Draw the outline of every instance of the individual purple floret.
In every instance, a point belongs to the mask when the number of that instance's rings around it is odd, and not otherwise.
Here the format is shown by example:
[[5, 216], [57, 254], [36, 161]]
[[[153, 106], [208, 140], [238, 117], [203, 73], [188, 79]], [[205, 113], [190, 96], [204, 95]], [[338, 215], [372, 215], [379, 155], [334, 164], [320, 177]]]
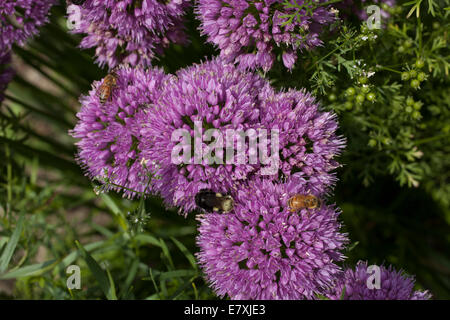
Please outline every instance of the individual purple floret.
[[71, 5], [68, 9], [69, 15], [68, 19], [73, 23], [73, 32], [86, 34], [80, 45], [81, 49], [96, 48], [96, 62], [101, 66], [108, 65], [110, 69], [120, 64], [139, 65], [150, 66], [155, 54], [162, 54], [164, 48], [173, 43], [183, 44], [187, 42], [182, 19], [186, 8], [189, 4], [189, 0], [176, 0], [167, 2], [155, 0], [144, 0], [140, 1], [128, 0], [111, 0], [105, 1], [87, 0], [80, 6]]
[[[159, 192], [169, 206], [177, 206], [186, 214], [195, 208], [195, 195], [203, 188], [212, 189], [216, 192], [226, 192], [234, 187], [236, 183], [245, 180], [251, 172], [256, 172], [258, 164], [251, 164], [246, 158], [241, 165], [235, 161], [227, 161], [223, 152], [218, 152], [217, 157], [222, 156], [222, 164], [216, 162], [212, 163], [205, 157], [201, 157], [202, 150], [205, 155], [211, 150], [207, 148], [214, 140], [206, 142], [206, 131], [213, 128], [218, 129], [225, 139], [226, 130], [245, 130], [259, 125], [259, 101], [258, 94], [270, 89], [268, 83], [256, 74], [239, 71], [233, 65], [225, 64], [218, 59], [189, 67], [178, 72], [176, 80], [166, 87], [156, 107], [139, 119], [143, 128], [141, 133], [144, 138], [141, 147], [146, 158], [151, 159], [162, 166], [158, 174], [163, 178], [155, 183], [155, 190]], [[203, 143], [194, 144], [195, 140], [194, 129], [196, 124], [202, 129]], [[184, 142], [185, 146], [182, 153], [176, 146]], [[248, 155], [248, 145], [244, 153]], [[188, 137], [182, 136], [183, 131]], [[200, 156], [198, 161], [195, 153]], [[184, 161], [183, 154], [187, 157]], [[171, 155], [174, 151], [176, 156]]]
[[0, 53], [0, 103], [2, 102], [4, 98], [3, 94], [7, 87], [9, 82], [11, 81], [14, 75], [14, 71], [13, 70], [10, 66], [11, 61], [11, 57], [10, 53]]
[[[270, 70], [277, 56], [281, 57], [284, 65], [287, 69], [292, 69], [301, 50], [307, 50], [322, 44], [319, 35], [325, 26], [335, 21], [335, 14], [330, 6], [320, 6], [327, 0], [321, 0], [317, 2], [310, 0], [291, 0], [288, 7], [283, 0], [199, 0], [196, 8], [196, 12], [201, 22], [201, 32], [207, 36], [209, 41], [218, 46], [222, 58], [229, 62], [236, 62], [245, 68], [261, 68], [266, 71]], [[294, 14], [293, 19], [289, 18]]]
[[82, 107], [77, 116], [79, 120], [71, 135], [78, 140], [77, 145], [79, 150], [78, 160], [89, 177], [105, 184], [104, 189], [123, 190], [126, 196], [131, 197], [136, 195], [134, 191], [143, 192], [148, 190], [149, 177], [156, 169], [152, 161], [143, 157], [139, 145], [141, 140], [139, 123], [136, 122], [135, 114], [153, 108], [153, 104], [158, 98], [168, 79], [162, 70], [158, 69], [145, 70], [141, 68], [120, 68], [115, 71], [117, 81], [116, 85], [111, 87], [111, 95], [103, 104], [100, 100], [101, 86], [103, 81], [94, 82], [93, 87], [88, 96], [82, 96], [81, 101]]
[[340, 232], [341, 225], [338, 221], [339, 209], [323, 204], [315, 209], [303, 209], [291, 212], [287, 201], [295, 194], [305, 192], [304, 187], [294, 182], [275, 184], [268, 180], [254, 180], [234, 193], [235, 207], [232, 212], [224, 214], [211, 213], [197, 216], [200, 223], [197, 243], [200, 248], [197, 257], [208, 281], [219, 297], [228, 296], [232, 299], [313, 299], [335, 286], [335, 280], [342, 271], [335, 263], [344, 259], [341, 251], [347, 242], [347, 235]]
[[[379, 266], [380, 274], [379, 281], [379, 288], [377, 288], [376, 277], [376, 269], [368, 269], [368, 263], [360, 260], [356, 265], [355, 270], [348, 268], [340, 278], [338, 285], [334, 290], [330, 298], [336, 300], [342, 299], [347, 300], [426, 300], [431, 299], [431, 294], [427, 291], [414, 291], [414, 285], [415, 281], [413, 277], [406, 275], [401, 271], [396, 271], [391, 265], [387, 268], [384, 266]], [[345, 286], [345, 291], [343, 290]]]
[[278, 128], [280, 133], [279, 139], [280, 159], [280, 169], [273, 178], [276, 179], [279, 175], [285, 178], [295, 176], [303, 181], [310, 190], [321, 193], [329, 191], [334, 184], [337, 178], [330, 172], [340, 166], [335, 159], [345, 146], [345, 139], [337, 134], [338, 124], [336, 114], [320, 111], [319, 105], [313, 96], [304, 90], [291, 90], [268, 97], [262, 101], [261, 123], [264, 128]]
[[27, 39], [37, 34], [39, 28], [48, 22], [48, 16], [50, 8], [55, 4], [56, 0], [2, 0], [0, 3], [0, 54], [9, 51], [14, 43], [21, 45], [24, 45]]

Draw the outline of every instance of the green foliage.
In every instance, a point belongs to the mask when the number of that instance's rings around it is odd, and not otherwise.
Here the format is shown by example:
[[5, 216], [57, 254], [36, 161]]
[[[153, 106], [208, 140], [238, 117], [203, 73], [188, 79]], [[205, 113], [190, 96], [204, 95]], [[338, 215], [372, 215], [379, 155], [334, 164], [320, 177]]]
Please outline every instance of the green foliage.
[[[347, 165], [343, 173], [344, 182], [347, 176], [358, 174], [364, 186], [370, 185], [379, 176], [390, 174], [401, 186], [416, 187], [423, 183], [429, 192], [448, 209], [450, 194], [446, 185], [439, 177], [449, 171], [448, 162], [448, 142], [450, 138], [448, 115], [450, 104], [448, 91], [449, 83], [448, 77], [450, 62], [448, 39], [449, 24], [448, 11], [444, 11], [444, 2], [415, 0], [390, 8], [382, 8], [390, 14], [390, 19], [384, 19], [382, 29], [369, 30], [365, 22], [356, 24], [349, 20], [335, 27], [324, 41], [325, 45], [321, 49], [305, 54], [289, 76], [283, 75], [283, 68], [275, 69], [270, 76], [279, 87], [304, 87], [315, 93], [326, 109], [334, 111], [339, 115], [342, 133], [348, 140], [347, 151], [342, 158], [342, 162]], [[406, 17], [411, 10], [417, 11], [417, 16]], [[420, 7], [427, 6], [428, 12], [419, 13]]]
[[[93, 81], [101, 78], [107, 71], [96, 67], [92, 59], [93, 51], [81, 51], [77, 48], [80, 38], [67, 33], [63, 5], [53, 9], [50, 23], [42, 29], [40, 36], [24, 48], [14, 47], [14, 64], [17, 74], [6, 93], [7, 98], [0, 108], [0, 298], [57, 299], [217, 299], [204, 280], [194, 255], [198, 250], [195, 244], [196, 229], [195, 212], [186, 219], [177, 215], [176, 209], [164, 209], [160, 199], [149, 197], [134, 201], [126, 200], [114, 193], [99, 193], [100, 189], [86, 178], [74, 159], [74, 140], [67, 134], [76, 122], [79, 96], [88, 92]], [[436, 298], [450, 298], [449, 232], [450, 228], [450, 164], [449, 149], [450, 119], [448, 21], [448, 1], [414, 0], [389, 9], [391, 19], [382, 21], [382, 30], [369, 30], [353, 18], [335, 26], [325, 35], [323, 47], [302, 53], [293, 72], [288, 74], [280, 63], [266, 75], [275, 86], [304, 88], [315, 93], [325, 109], [338, 113], [341, 133], [347, 138], [348, 146], [340, 160], [344, 165], [337, 173], [339, 180], [333, 200], [343, 209], [342, 218], [353, 244], [344, 252], [348, 258], [344, 264], [351, 266], [361, 259], [374, 263], [388, 263], [417, 276], [418, 287], [430, 289]], [[192, 42], [186, 47], [174, 45], [156, 63], [171, 72], [218, 54], [197, 31], [198, 23], [190, 12], [187, 27]], [[74, 264], [81, 266], [81, 290], [68, 290], [66, 268]], [[14, 290], [4, 290], [3, 283], [14, 282]]]

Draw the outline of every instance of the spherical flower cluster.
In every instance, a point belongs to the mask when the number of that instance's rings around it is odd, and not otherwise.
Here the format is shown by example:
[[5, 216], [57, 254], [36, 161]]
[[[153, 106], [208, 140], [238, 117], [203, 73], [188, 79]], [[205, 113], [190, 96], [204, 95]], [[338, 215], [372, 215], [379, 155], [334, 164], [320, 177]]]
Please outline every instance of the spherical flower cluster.
[[[221, 51], [221, 57], [229, 62], [236, 62], [245, 68], [261, 68], [267, 72], [271, 67], [279, 53], [286, 68], [292, 69], [297, 59], [298, 50], [312, 48], [322, 44], [319, 35], [325, 25], [329, 24], [335, 20], [335, 14], [331, 7], [318, 5], [314, 1], [300, 0], [292, 0], [290, 6], [286, 6], [282, 0], [199, 0], [196, 12], [201, 22], [201, 31], [207, 36], [209, 41], [218, 46]], [[321, 4], [327, 0], [319, 0]], [[288, 15], [294, 18], [289, 19]]]
[[341, 226], [337, 219], [340, 212], [333, 206], [323, 205], [315, 209], [302, 209], [296, 212], [289, 209], [288, 199], [295, 194], [305, 192], [304, 187], [293, 181], [283, 184], [275, 184], [269, 180], [254, 180], [234, 194], [235, 207], [232, 212], [224, 214], [207, 214], [198, 216], [200, 223], [197, 241], [201, 251], [196, 255], [208, 281], [220, 297], [227, 295], [232, 299], [313, 299], [335, 286], [335, 280], [342, 271], [334, 262], [343, 260], [344, 256], [340, 252], [347, 242], [347, 235], [339, 231]]
[[12, 79], [14, 75], [14, 71], [13, 70], [9, 65], [11, 62], [11, 57], [10, 53], [0, 53], [0, 104], [4, 98], [3, 94], [6, 89], [8, 84]]
[[80, 48], [96, 48], [96, 54], [97, 62], [102, 66], [106, 64], [111, 68], [123, 63], [133, 65], [142, 65], [149, 66], [155, 54], [161, 54], [163, 49], [172, 43], [183, 43], [187, 42], [182, 19], [185, 9], [190, 3], [186, 0], [176, 0], [167, 2], [155, 0], [144, 0], [140, 1], [128, 0], [101, 1], [95, 0], [87, 0], [81, 5], [70, 8], [68, 20], [73, 22], [74, 27], [73, 32], [87, 34], [80, 44]]
[[369, 272], [367, 262], [359, 261], [354, 270], [348, 268], [339, 280], [338, 284], [330, 298], [334, 299], [355, 300], [427, 300], [431, 298], [431, 294], [427, 291], [414, 291], [414, 278], [406, 275], [402, 271], [397, 271], [391, 266], [388, 267], [380, 266], [380, 288], [373, 287], [370, 289], [367, 283], [370, 282], [372, 285], [372, 279], [369, 279], [376, 269]]
[[54, 0], [2, 0], [0, 3], [0, 54], [10, 50], [13, 44], [16, 43], [20, 45], [24, 45], [27, 39], [37, 34], [38, 33], [38, 29], [48, 21], [49, 10], [56, 1]]
[[142, 156], [139, 144], [141, 140], [139, 124], [136, 120], [136, 114], [152, 108], [153, 103], [158, 99], [161, 89], [169, 80], [162, 70], [156, 69], [145, 70], [141, 68], [120, 68], [115, 71], [117, 84], [113, 86], [110, 82], [111, 95], [107, 101], [102, 103], [99, 96], [107, 83], [103, 81], [95, 82], [89, 95], [81, 98], [82, 107], [77, 116], [79, 120], [75, 128], [71, 133], [74, 138], [81, 139], [77, 144], [79, 149], [78, 160], [85, 169], [88, 176], [105, 184], [105, 189], [123, 190], [125, 195], [130, 197], [135, 195], [135, 191], [143, 192], [148, 190], [150, 178], [149, 174], [153, 173], [155, 168], [152, 162]]
[[[195, 196], [202, 188], [209, 188], [218, 191], [228, 191], [238, 182], [246, 179], [250, 173], [256, 171], [259, 166], [250, 164], [246, 158], [241, 165], [235, 161], [227, 161], [224, 153], [217, 152], [216, 156], [222, 158], [222, 164], [218, 161], [211, 163], [205, 155], [212, 152], [209, 148], [211, 142], [205, 143], [208, 129], [218, 129], [225, 140], [226, 130], [244, 130], [257, 126], [259, 119], [259, 101], [258, 94], [268, 89], [268, 83], [256, 74], [238, 71], [233, 65], [225, 64], [218, 59], [181, 70], [177, 75], [176, 81], [165, 87], [156, 108], [140, 117], [143, 140], [141, 149], [146, 158], [157, 162], [162, 167], [158, 175], [163, 178], [155, 184], [155, 188], [165, 200], [167, 204], [177, 206], [186, 214], [195, 208]], [[174, 158], [172, 154], [181, 143], [184, 143], [183, 153], [179, 152]], [[201, 141], [195, 143], [196, 135], [195, 128], [198, 128]], [[173, 137], [178, 133], [186, 132], [187, 137], [180, 135]], [[245, 155], [249, 154], [246, 146]], [[184, 162], [181, 158], [187, 156]]]
[[337, 179], [330, 172], [340, 166], [334, 158], [341, 152], [345, 145], [345, 138], [336, 135], [338, 124], [335, 114], [328, 112], [321, 112], [318, 104], [313, 96], [304, 90], [290, 90], [269, 96], [262, 101], [261, 123], [263, 127], [279, 129], [280, 169], [276, 176], [280, 174], [286, 178], [294, 175], [302, 178], [309, 189], [322, 193], [328, 191]]
[[[149, 113], [144, 113], [139, 118], [142, 128], [141, 134], [143, 138], [141, 149], [146, 159], [151, 159], [161, 165], [159, 174], [162, 178], [155, 186], [168, 205], [180, 207], [185, 214], [195, 209], [195, 196], [201, 189], [208, 188], [218, 192], [228, 192], [236, 188], [242, 181], [265, 176], [277, 181], [282, 181], [294, 175], [310, 191], [325, 193], [333, 184], [336, 178], [329, 172], [339, 166], [333, 158], [343, 149], [344, 140], [336, 135], [337, 123], [333, 114], [320, 112], [317, 104], [312, 96], [305, 92], [292, 90], [287, 92], [276, 93], [268, 83], [254, 73], [244, 71], [231, 64], [224, 63], [220, 58], [212, 61], [184, 69], [177, 74], [177, 79], [165, 88], [155, 108]], [[236, 140], [228, 141], [227, 130], [239, 131], [249, 135], [249, 139], [245, 141], [244, 159], [228, 161], [228, 149], [234, 147], [233, 153], [238, 148]], [[268, 172], [268, 164], [261, 161], [261, 152], [272, 157], [274, 171]], [[278, 131], [279, 149], [272, 150], [272, 130]], [[260, 148], [263, 143], [259, 134], [261, 129], [266, 130], [267, 143], [265, 152]], [[252, 129], [258, 137], [258, 150], [254, 150], [255, 146], [249, 143]], [[222, 138], [207, 136], [209, 129], [219, 129]], [[178, 152], [174, 161], [173, 153], [182, 142], [186, 145]], [[197, 144], [194, 131], [197, 126], [201, 140]], [[208, 161], [207, 154], [216, 156], [213, 162]], [[188, 141], [178, 132], [186, 131]], [[252, 154], [258, 157], [255, 162], [250, 160]], [[199, 150], [203, 152], [196, 161], [196, 154]], [[221, 139], [221, 148], [214, 143]], [[187, 159], [181, 159], [188, 153]], [[208, 143], [214, 138], [213, 144]]]

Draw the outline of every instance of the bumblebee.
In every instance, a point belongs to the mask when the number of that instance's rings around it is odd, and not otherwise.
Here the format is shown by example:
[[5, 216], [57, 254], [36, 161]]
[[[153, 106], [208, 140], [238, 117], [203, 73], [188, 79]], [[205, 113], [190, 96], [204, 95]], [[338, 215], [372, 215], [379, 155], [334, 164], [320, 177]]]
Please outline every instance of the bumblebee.
[[293, 196], [288, 200], [288, 205], [290, 209], [291, 213], [302, 209], [315, 209], [320, 207], [321, 206], [321, 202], [319, 198], [313, 195], [307, 195], [297, 194]]
[[110, 72], [104, 79], [102, 83], [99, 87], [97, 93], [101, 103], [103, 104], [111, 98], [113, 89], [117, 84], [117, 74], [114, 72]]
[[221, 193], [214, 192], [209, 189], [202, 189], [196, 194], [195, 198], [195, 202], [197, 206], [207, 212], [228, 213], [234, 209], [234, 202], [233, 198], [229, 195], [225, 195]]

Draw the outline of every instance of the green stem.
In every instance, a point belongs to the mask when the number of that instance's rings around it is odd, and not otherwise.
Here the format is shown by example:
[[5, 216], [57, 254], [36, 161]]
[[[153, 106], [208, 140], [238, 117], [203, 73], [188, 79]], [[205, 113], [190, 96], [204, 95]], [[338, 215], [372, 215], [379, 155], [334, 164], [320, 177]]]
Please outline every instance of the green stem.
[[9, 214], [10, 209], [12, 201], [12, 174], [11, 155], [9, 145], [5, 144], [5, 150], [7, 161], [7, 199], [6, 214]]
[[393, 72], [400, 74], [402, 73], [402, 72], [386, 67], [381, 66], [377, 66], [378, 69], [385, 70]]
[[318, 6], [316, 7], [325, 6], [336, 3], [344, 1], [342, 0], [330, 0], [330, 1], [316, 5]]
[[422, 25], [420, 16], [416, 19], [418, 19], [418, 25], [419, 41], [419, 50], [420, 54], [418, 55], [422, 56], [423, 54], [423, 48], [422, 31]]
[[326, 55], [317, 61], [309, 67], [306, 71], [307, 72], [308, 72], [313, 68], [317, 66], [320, 62], [327, 58], [332, 54], [334, 53], [342, 47], [347, 42], [344, 42]]
[[439, 140], [446, 137], [450, 137], [450, 134], [442, 134], [444, 135], [439, 135], [422, 139], [415, 141], [414, 145], [415, 144], [417, 146], [419, 145], [428, 143], [434, 141]]
[[119, 185], [111, 182], [108, 182], [108, 184], [115, 187], [120, 188], [124, 190], [130, 191], [143, 196], [145, 195], [149, 185], [152, 179], [150, 177], [145, 188], [143, 192], [136, 191], [136, 190]]
[[132, 189], [130, 188], [125, 187], [114, 183], [109, 182], [109, 185], [119, 188], [121, 188], [121, 189], [133, 192], [137, 194], [143, 195], [145, 194], [144, 192], [140, 192]]

